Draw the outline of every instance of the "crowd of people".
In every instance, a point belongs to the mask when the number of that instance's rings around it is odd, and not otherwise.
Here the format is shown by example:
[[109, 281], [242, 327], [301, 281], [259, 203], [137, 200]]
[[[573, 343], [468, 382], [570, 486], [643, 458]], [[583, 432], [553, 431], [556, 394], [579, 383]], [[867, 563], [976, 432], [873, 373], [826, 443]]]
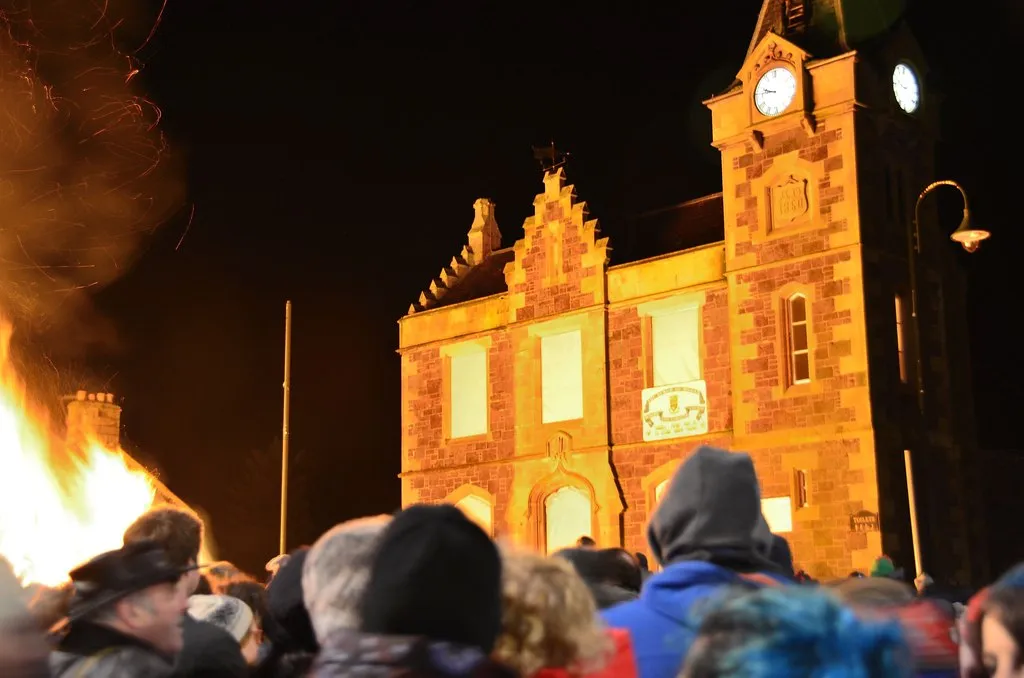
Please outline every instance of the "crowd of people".
[[202, 523], [188, 511], [162, 506], [143, 515], [126, 531], [122, 548], [98, 556], [69, 573], [69, 584], [55, 588], [24, 587], [9, 569], [0, 572], [0, 676], [74, 678], [406, 677], [411, 678], [758, 678], [771, 676], [858, 678], [1024, 676], [1024, 569], [1015, 569], [963, 602], [934, 597], [927, 576], [917, 577], [915, 590], [887, 558], [880, 558], [870, 573], [855, 573], [837, 582], [815, 582], [796, 573], [786, 539], [771, 533], [761, 511], [759, 486], [750, 455], [702, 447], [686, 458], [657, 506], [648, 528], [649, 547], [658, 567], [649, 572], [645, 557], [582, 538], [578, 546], [546, 556], [497, 542], [453, 505], [413, 505], [395, 514], [342, 522], [309, 546], [275, 558], [264, 583], [227, 563], [199, 564]]

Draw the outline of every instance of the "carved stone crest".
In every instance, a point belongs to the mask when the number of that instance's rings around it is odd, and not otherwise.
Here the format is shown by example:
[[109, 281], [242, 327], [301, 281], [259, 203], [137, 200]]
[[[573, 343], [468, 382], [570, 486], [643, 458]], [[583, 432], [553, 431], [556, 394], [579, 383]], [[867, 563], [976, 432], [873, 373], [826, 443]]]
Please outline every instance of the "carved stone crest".
[[555, 460], [560, 465], [564, 465], [571, 453], [572, 441], [571, 437], [567, 432], [559, 431], [550, 438], [547, 442], [547, 452], [548, 458]]
[[806, 179], [792, 174], [769, 188], [769, 200], [771, 208], [771, 226], [772, 230], [786, 227], [807, 214], [809, 209], [809, 202], [807, 192], [808, 183]]
[[767, 67], [772, 63], [781, 61], [793, 64], [795, 63], [793, 51], [785, 51], [775, 42], [767, 44], [766, 49], [759, 59], [754, 65], [754, 72], [756, 73]]

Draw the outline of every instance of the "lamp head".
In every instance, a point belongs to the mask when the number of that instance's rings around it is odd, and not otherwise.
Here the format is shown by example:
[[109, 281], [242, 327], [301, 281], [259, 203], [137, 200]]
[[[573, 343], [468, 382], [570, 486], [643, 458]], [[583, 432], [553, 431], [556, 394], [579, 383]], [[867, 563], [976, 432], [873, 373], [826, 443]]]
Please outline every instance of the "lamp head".
[[970, 222], [970, 215], [969, 210], [965, 209], [963, 215], [962, 221], [956, 230], [952, 233], [950, 237], [952, 241], [960, 243], [968, 253], [973, 253], [979, 248], [981, 241], [988, 239], [991, 235], [989, 231], [973, 227]]

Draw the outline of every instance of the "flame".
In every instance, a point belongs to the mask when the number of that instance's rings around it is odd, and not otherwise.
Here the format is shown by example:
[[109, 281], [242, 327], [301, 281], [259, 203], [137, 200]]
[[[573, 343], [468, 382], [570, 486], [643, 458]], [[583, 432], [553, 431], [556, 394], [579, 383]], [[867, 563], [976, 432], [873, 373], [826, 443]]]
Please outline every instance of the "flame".
[[154, 503], [156, 492], [153, 482], [147, 474], [130, 466], [122, 450], [107, 449], [96, 439], [89, 439], [80, 451], [67, 449], [61, 436], [55, 435], [45, 410], [29, 402], [24, 384], [10, 362], [11, 324], [0, 319], [0, 555], [8, 559], [22, 582], [54, 586], [66, 581], [70, 570], [99, 553], [121, 547], [124, 530]]

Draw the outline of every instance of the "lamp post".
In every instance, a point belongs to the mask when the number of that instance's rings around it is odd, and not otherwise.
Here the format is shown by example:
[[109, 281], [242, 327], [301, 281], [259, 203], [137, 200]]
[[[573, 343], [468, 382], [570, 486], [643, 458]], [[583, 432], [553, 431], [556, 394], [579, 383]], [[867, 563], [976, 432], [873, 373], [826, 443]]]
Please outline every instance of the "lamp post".
[[[911, 311], [915, 344], [916, 384], [918, 407], [921, 416], [922, 428], [925, 424], [925, 397], [918, 308], [917, 258], [921, 250], [920, 223], [920, 208], [923, 201], [930, 193], [941, 187], [951, 187], [959, 191], [963, 201], [963, 216], [960, 224], [950, 237], [952, 241], [960, 243], [968, 253], [976, 252], [982, 241], [990, 237], [990, 232], [972, 227], [968, 200], [965, 191], [957, 182], [950, 180], [938, 180], [925, 187], [918, 196], [915, 206], [913, 222], [907, 233], [908, 243], [908, 262], [911, 302]], [[918, 528], [916, 495], [915, 494], [911, 453], [908, 448], [904, 452], [911, 531], [914, 553], [916, 574], [920, 575], [923, 571]]]

